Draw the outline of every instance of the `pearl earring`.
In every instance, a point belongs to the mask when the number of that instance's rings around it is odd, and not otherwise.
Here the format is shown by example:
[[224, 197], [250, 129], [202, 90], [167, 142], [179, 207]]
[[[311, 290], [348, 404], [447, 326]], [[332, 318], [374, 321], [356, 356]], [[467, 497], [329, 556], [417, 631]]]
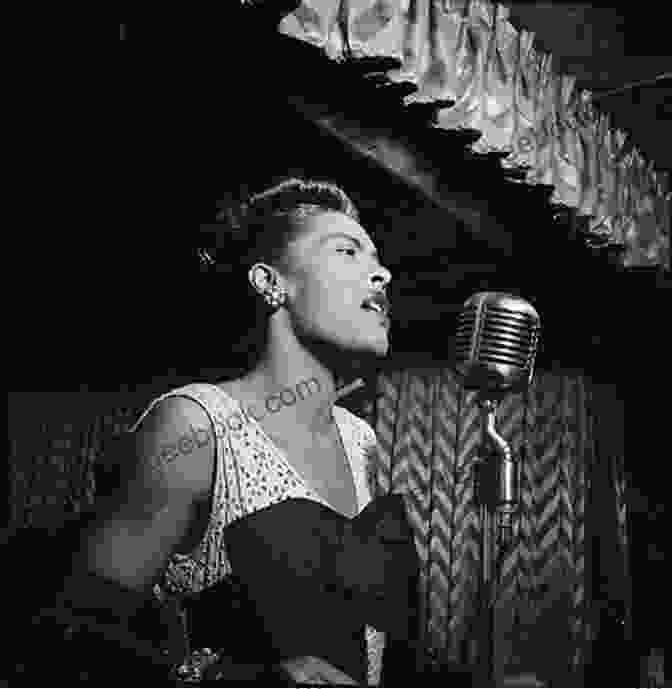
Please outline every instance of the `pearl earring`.
[[264, 298], [266, 302], [271, 308], [276, 309], [284, 303], [287, 296], [287, 292], [283, 289], [277, 286], [273, 286], [267, 290], [264, 294]]

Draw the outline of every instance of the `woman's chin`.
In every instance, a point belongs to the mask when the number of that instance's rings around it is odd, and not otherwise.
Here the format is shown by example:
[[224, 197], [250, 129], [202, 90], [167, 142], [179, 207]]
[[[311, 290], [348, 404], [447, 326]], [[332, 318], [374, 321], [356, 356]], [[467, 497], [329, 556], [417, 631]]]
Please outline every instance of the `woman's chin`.
[[382, 334], [381, 336], [374, 338], [368, 338], [364, 341], [357, 344], [359, 345], [356, 349], [363, 354], [373, 355], [377, 358], [381, 358], [387, 356], [390, 346], [387, 334]]
[[389, 352], [390, 344], [389, 346], [389, 342], [386, 338], [385, 340], [378, 343], [374, 346], [374, 353], [379, 357], [386, 357]]
[[337, 350], [339, 357], [356, 364], [359, 366], [369, 363], [373, 365], [378, 359], [385, 358], [389, 351], [389, 341], [385, 337], [352, 340], [344, 342], [338, 341], [333, 343]]
[[361, 332], [350, 338], [339, 337], [333, 333], [302, 337], [302, 344], [311, 351], [320, 359], [327, 361], [334, 359], [341, 362], [348, 361], [359, 366], [365, 362], [371, 361], [371, 363], [388, 355], [390, 346], [387, 332], [381, 329], [380, 333], [363, 337]]

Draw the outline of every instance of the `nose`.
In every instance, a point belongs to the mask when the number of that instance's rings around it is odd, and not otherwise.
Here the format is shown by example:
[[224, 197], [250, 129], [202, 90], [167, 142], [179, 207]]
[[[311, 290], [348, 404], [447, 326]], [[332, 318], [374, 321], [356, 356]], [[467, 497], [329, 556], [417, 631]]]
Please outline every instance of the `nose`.
[[380, 266], [369, 276], [369, 282], [375, 290], [377, 289], [382, 291], [386, 289], [392, 278], [391, 272], [387, 268]]

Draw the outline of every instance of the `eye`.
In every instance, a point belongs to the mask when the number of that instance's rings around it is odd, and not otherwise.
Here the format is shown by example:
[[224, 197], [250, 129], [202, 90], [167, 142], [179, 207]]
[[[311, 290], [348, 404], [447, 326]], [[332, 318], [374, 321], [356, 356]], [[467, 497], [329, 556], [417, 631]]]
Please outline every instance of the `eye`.
[[350, 254], [348, 255], [354, 256], [356, 253], [356, 249], [353, 247], [343, 247], [337, 249], [337, 252], [346, 252]]

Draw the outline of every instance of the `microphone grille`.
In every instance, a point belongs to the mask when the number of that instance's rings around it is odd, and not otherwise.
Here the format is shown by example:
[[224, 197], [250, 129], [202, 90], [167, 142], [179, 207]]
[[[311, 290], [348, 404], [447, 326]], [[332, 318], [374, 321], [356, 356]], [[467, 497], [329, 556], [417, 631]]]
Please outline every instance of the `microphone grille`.
[[463, 378], [464, 386], [470, 388], [506, 391], [516, 391], [531, 382], [538, 343], [540, 322], [537, 312], [528, 302], [504, 293], [485, 292], [474, 295], [466, 301], [459, 317], [456, 339], [457, 370]]

